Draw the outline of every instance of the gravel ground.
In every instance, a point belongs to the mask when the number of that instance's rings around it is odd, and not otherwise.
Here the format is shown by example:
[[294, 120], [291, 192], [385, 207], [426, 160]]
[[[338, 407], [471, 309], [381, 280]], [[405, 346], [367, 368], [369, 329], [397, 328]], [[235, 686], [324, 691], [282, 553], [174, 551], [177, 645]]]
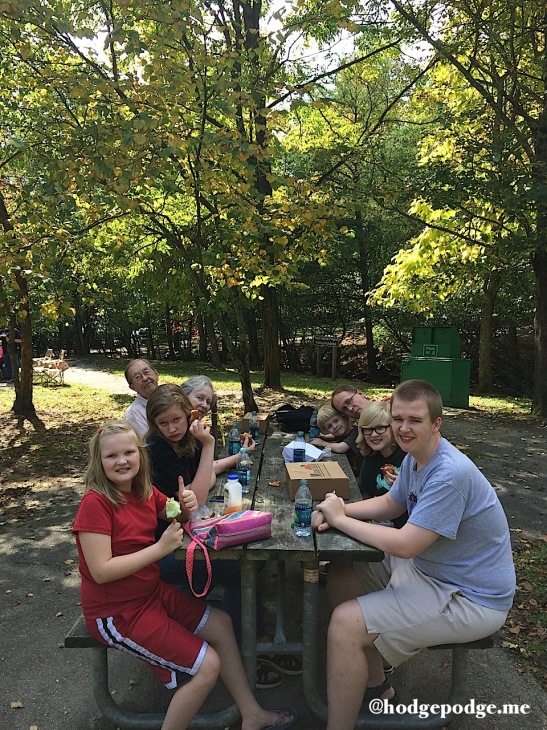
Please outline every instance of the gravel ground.
[[[63, 649], [63, 639], [80, 612], [75, 548], [70, 527], [80, 496], [80, 484], [53, 484], [44, 495], [52, 508], [35, 520], [0, 526], [1, 641], [0, 730], [115, 730], [115, 726], [100, 716], [90, 688], [88, 651]], [[496, 489], [507, 514], [513, 535], [535, 539], [545, 532], [547, 469], [546, 428], [532, 421], [509, 421], [484, 417], [472, 412], [447, 408], [442, 433], [476, 462]], [[483, 719], [463, 714], [450, 727], [459, 730], [499, 730], [510, 729], [539, 730], [547, 727], [547, 695], [531, 675], [521, 672], [512, 654], [498, 647], [491, 650], [471, 652], [469, 697], [502, 708], [504, 703], [527, 704], [531, 707], [527, 715], [494, 714]], [[401, 701], [442, 702], [449, 692], [448, 652], [426, 651], [397, 670], [394, 680]], [[120, 703], [137, 711], [159, 711], [167, 705], [170, 694], [158, 685], [147, 668], [114, 651], [110, 657], [111, 687]], [[258, 691], [259, 700], [267, 707], [294, 705], [300, 710], [299, 730], [323, 730], [325, 725], [316, 719], [305, 704], [301, 677], [286, 678], [281, 686], [271, 691]], [[123, 378], [98, 371], [87, 363], [72, 363], [65, 380], [72, 385], [80, 382], [116, 393], [129, 393]], [[299, 565], [290, 565], [288, 571], [288, 634], [297, 633], [301, 619]], [[272, 566], [268, 565], [263, 577], [268, 608], [272, 619], [275, 611], [273, 600], [276, 577]], [[328, 623], [328, 608], [323, 594], [321, 598], [322, 627]], [[320, 670], [321, 693], [324, 680], [324, 662]], [[226, 699], [221, 692], [217, 699], [221, 703]]]

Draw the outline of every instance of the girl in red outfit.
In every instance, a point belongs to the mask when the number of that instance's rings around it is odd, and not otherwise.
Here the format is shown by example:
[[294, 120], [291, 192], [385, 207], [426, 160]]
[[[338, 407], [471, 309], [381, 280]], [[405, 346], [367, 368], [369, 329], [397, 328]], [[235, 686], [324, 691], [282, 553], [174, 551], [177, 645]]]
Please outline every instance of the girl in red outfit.
[[[90, 457], [85, 480], [87, 486], [74, 523], [80, 563], [82, 607], [89, 633], [108, 646], [122, 650], [148, 663], [167, 688], [176, 689], [167, 711], [161, 730], [185, 730], [220, 676], [234, 698], [242, 716], [242, 730], [291, 727], [296, 717], [292, 711], [266, 711], [259, 706], [248, 685], [229, 617], [223, 612], [160, 581], [157, 561], [181, 546], [183, 533], [180, 522], [174, 520], [156, 543], [155, 536], [158, 519], [166, 520], [165, 509], [167, 498], [151, 485], [146, 452], [132, 427], [127, 422], [111, 422], [98, 430], [90, 441]], [[183, 487], [179, 494], [183, 521], [198, 508], [195, 493]], [[177, 671], [189, 674], [192, 678], [177, 689]]]

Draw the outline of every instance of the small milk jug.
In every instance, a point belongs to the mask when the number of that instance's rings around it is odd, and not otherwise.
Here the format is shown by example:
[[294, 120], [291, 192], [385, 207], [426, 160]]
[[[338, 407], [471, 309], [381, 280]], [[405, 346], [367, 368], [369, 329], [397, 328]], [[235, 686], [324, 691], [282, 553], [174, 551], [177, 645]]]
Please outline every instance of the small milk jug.
[[237, 474], [229, 474], [224, 487], [224, 514], [230, 514], [234, 512], [242, 510], [242, 487], [240, 482], [239, 482]]

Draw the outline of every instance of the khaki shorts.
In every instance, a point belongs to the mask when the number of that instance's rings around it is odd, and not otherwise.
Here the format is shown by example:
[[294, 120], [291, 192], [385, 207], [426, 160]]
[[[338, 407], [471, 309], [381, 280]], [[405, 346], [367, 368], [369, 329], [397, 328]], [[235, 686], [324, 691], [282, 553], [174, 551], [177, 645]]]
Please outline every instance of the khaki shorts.
[[379, 633], [374, 645], [385, 659], [395, 667], [419, 652], [422, 648], [447, 643], [461, 643], [480, 639], [497, 631], [504, 623], [509, 611], [500, 611], [482, 606], [467, 599], [455, 587], [428, 577], [415, 568], [412, 561], [387, 555], [381, 563], [354, 563], [354, 567], [366, 594], [357, 598], [369, 633]]

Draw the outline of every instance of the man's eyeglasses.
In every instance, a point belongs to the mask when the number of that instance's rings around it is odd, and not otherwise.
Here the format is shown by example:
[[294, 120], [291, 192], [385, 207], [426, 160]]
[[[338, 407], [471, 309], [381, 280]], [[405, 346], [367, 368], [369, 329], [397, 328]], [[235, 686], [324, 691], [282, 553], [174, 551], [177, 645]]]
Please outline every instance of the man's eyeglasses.
[[353, 400], [357, 394], [357, 389], [352, 395], [352, 396], [345, 401], [342, 405], [342, 411], [349, 410]]
[[136, 373], [132, 378], [132, 382], [139, 382], [145, 377], [151, 376], [152, 371], [148, 368], [139, 373]]
[[363, 428], [361, 429], [363, 434], [366, 435], [371, 435], [375, 432], [376, 434], [381, 435], [385, 433], [390, 427], [389, 425], [381, 425], [383, 426], [379, 426], [372, 428]]

